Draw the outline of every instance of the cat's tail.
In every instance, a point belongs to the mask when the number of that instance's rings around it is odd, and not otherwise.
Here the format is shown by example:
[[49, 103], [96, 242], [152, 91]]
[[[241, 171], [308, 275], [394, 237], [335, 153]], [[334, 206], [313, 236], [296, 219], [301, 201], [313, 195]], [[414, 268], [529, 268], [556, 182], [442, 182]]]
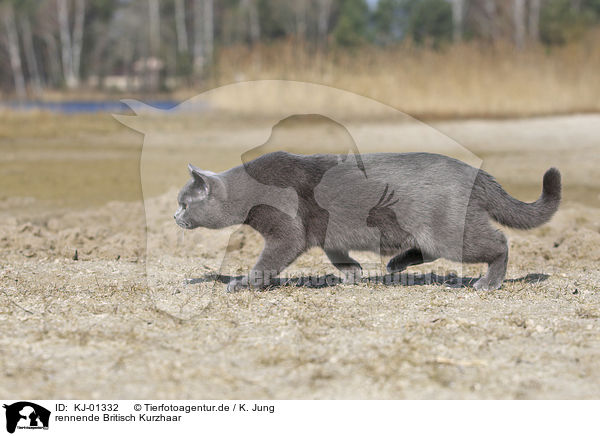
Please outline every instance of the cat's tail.
[[528, 203], [522, 202], [512, 197], [488, 174], [480, 171], [478, 178], [479, 182], [483, 182], [483, 187], [487, 201], [486, 208], [492, 218], [500, 224], [517, 229], [531, 229], [542, 225], [550, 220], [559, 207], [561, 199], [561, 175], [558, 169], [552, 167], [544, 173], [542, 194], [534, 203]]

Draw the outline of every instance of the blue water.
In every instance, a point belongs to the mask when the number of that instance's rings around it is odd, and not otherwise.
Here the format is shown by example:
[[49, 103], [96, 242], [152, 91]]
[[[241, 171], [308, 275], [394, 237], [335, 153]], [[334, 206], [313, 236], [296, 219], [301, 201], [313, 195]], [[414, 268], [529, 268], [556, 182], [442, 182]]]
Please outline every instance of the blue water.
[[[9, 108], [15, 110], [43, 110], [70, 114], [83, 113], [96, 113], [100, 112], [115, 113], [132, 113], [131, 109], [125, 104], [119, 101], [72, 101], [54, 102], [32, 101], [24, 102], [0, 102], [0, 107]], [[172, 100], [156, 100], [152, 101], [146, 101], [143, 103], [161, 110], [168, 110], [177, 106], [180, 102]], [[186, 109], [190, 109], [202, 111], [207, 108], [202, 105], [194, 105], [192, 106], [186, 105]]]

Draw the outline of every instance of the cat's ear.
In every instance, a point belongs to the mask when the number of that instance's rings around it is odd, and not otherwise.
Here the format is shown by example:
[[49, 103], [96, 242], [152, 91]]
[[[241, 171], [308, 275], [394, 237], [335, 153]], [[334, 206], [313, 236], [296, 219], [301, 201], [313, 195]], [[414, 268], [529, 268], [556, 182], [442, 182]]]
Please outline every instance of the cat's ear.
[[188, 163], [188, 170], [191, 176], [194, 177], [195, 177], [195, 173], [196, 175], [200, 170], [196, 167], [190, 163]]
[[188, 166], [188, 170], [190, 174], [196, 183], [200, 185], [201, 189], [204, 190], [207, 195], [211, 192], [211, 179], [214, 174], [213, 172], [199, 169], [190, 163]]

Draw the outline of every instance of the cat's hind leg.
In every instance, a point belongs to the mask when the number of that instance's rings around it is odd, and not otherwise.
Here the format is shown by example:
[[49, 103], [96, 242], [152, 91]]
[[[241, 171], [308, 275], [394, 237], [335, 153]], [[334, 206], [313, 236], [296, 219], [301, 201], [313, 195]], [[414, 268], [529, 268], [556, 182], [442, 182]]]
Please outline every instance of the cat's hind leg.
[[463, 261], [472, 263], [485, 262], [489, 265], [486, 275], [480, 278], [473, 286], [476, 290], [495, 290], [500, 288], [503, 282], [506, 273], [508, 257], [508, 247], [507, 240], [503, 233], [489, 225], [484, 228], [480, 227], [477, 232], [465, 232]]
[[498, 247], [499, 251], [496, 257], [488, 263], [488, 269], [486, 275], [480, 278], [473, 286], [476, 290], [495, 290], [501, 287], [507, 270], [508, 252], [508, 247], [505, 241], [502, 248]]
[[418, 265], [434, 260], [434, 259], [425, 258], [421, 250], [417, 248], [412, 248], [395, 256], [388, 262], [387, 267], [388, 272], [393, 273], [400, 272], [404, 270], [410, 266]]
[[360, 281], [362, 274], [362, 267], [358, 262], [349, 256], [348, 252], [336, 250], [325, 250], [326, 254], [332, 264], [344, 274], [343, 283], [355, 283]]
[[501, 287], [506, 273], [508, 256], [508, 249], [505, 254], [500, 255], [490, 263], [488, 265], [488, 270], [485, 276], [479, 279], [473, 286], [476, 290], [495, 290]]

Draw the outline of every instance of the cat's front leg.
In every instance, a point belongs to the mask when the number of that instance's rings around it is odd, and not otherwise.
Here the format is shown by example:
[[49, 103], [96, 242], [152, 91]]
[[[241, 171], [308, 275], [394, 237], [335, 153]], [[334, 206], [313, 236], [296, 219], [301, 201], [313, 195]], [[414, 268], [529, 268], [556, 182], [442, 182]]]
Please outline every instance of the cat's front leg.
[[272, 284], [272, 280], [277, 276], [279, 271], [271, 271], [252, 269], [249, 274], [240, 278], [233, 279], [228, 283], [226, 291], [229, 293], [237, 292], [247, 288], [255, 288], [259, 289], [264, 288]]
[[257, 262], [248, 275], [238, 279], [234, 279], [230, 281], [227, 287], [227, 292], [236, 292], [246, 288], [263, 288], [269, 286], [275, 278], [303, 252], [304, 248], [300, 240], [288, 239], [276, 239], [270, 238], [265, 241], [265, 246]]
[[334, 266], [342, 272], [344, 276], [342, 282], [345, 284], [353, 284], [361, 282], [362, 270], [361, 265], [355, 260], [349, 256], [348, 252], [337, 250], [325, 250], [327, 256]]
[[248, 278], [249, 277], [245, 276], [239, 279], [232, 279], [228, 284], [226, 290], [227, 293], [232, 293], [237, 292], [243, 289], [248, 287], [248, 282], [249, 284]]

